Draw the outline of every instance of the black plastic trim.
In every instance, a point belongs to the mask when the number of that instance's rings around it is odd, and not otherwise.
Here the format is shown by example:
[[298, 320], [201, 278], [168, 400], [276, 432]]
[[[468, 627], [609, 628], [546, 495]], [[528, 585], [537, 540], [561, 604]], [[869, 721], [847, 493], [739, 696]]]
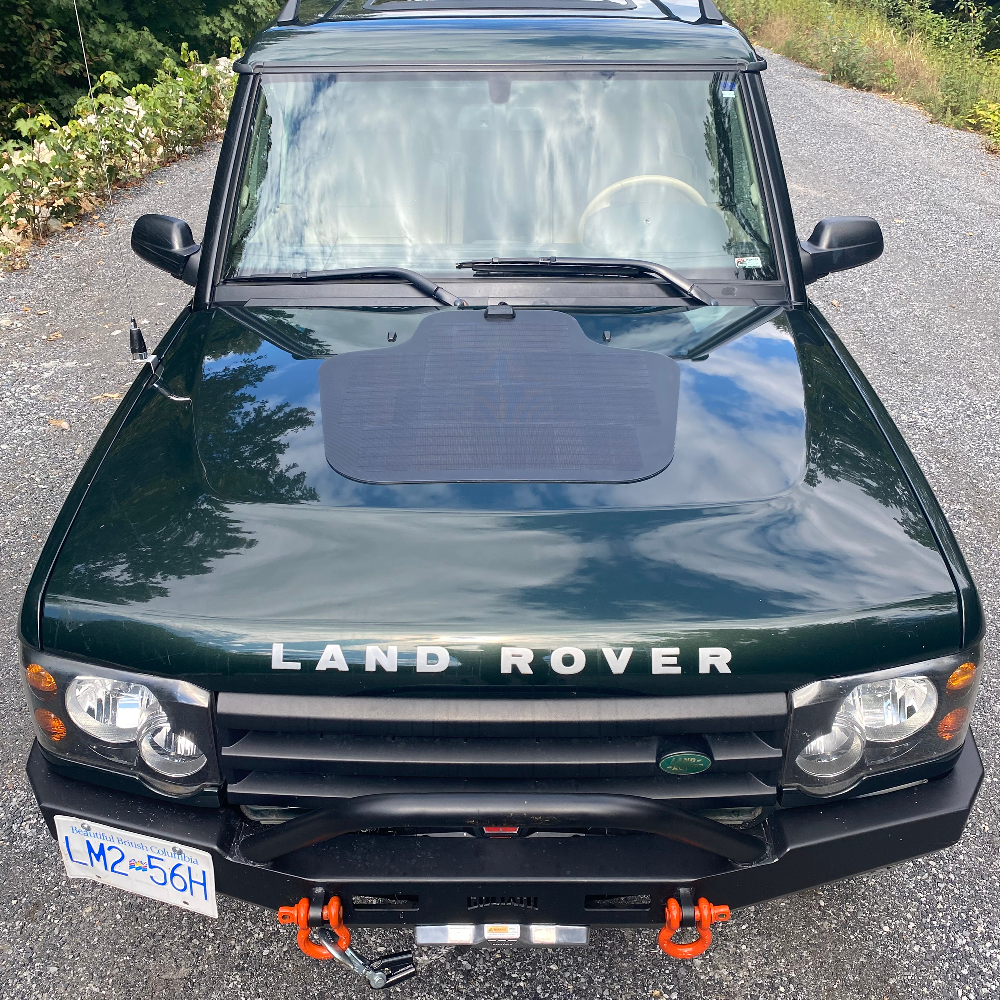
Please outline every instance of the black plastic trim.
[[322, 738], [310, 734], [251, 732], [230, 745], [221, 747], [221, 757], [228, 769], [312, 771], [367, 775], [483, 777], [499, 775], [607, 777], [620, 776], [657, 775], [657, 736], [610, 739], [441, 739], [366, 737], [324, 734]]
[[298, 21], [300, 0], [287, 0], [278, 14], [274, 23], [283, 26], [293, 24]]
[[777, 802], [777, 785], [765, 783], [752, 773], [708, 773], [691, 776], [669, 776], [662, 773], [647, 777], [524, 779], [477, 778], [405, 777], [308, 773], [301, 771], [255, 770], [230, 780], [226, 790], [227, 801], [233, 804], [262, 805], [316, 809], [325, 807], [332, 801], [344, 798], [388, 793], [435, 794], [454, 792], [488, 794], [500, 792], [522, 796], [541, 793], [618, 794], [635, 795], [691, 810], [732, 807], [771, 807]]
[[263, 730], [274, 732], [337, 732], [341, 734], [391, 736], [615, 736], [713, 732], [736, 732], [784, 730], [787, 720], [787, 694], [779, 693], [675, 697], [542, 699], [422, 698], [364, 696], [306, 696], [221, 692], [217, 701], [217, 725], [223, 729]]

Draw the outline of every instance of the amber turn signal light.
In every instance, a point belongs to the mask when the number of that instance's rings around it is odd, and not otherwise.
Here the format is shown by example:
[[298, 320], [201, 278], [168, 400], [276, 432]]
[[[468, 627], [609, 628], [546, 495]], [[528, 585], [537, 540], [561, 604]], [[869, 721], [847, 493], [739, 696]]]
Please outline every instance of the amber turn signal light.
[[41, 693], [49, 694], [54, 693], [57, 689], [56, 682], [53, 676], [39, 664], [35, 663], [30, 663], [26, 669], [28, 683], [31, 688]]
[[974, 662], [965, 662], [955, 669], [949, 677], [947, 684], [947, 691], [952, 692], [964, 690], [970, 686], [975, 679], [977, 666]]
[[40, 730], [54, 742], [58, 742], [66, 737], [67, 731], [65, 723], [57, 716], [53, 713], [45, 709], [36, 709], [34, 713], [35, 720], [38, 725]]
[[937, 732], [939, 737], [944, 740], [949, 741], [955, 738], [962, 730], [968, 718], [968, 710], [964, 707], [953, 710], [944, 716], [940, 721], [937, 728]]

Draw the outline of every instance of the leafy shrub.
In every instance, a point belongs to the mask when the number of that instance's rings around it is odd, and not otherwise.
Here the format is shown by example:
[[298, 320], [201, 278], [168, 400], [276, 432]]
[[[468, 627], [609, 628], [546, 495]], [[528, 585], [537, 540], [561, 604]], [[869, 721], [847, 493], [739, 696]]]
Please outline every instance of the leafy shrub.
[[818, 40], [826, 75], [829, 80], [860, 89], [870, 90], [875, 88], [877, 76], [877, 61], [874, 51], [853, 34], [845, 31], [830, 20], [831, 24], [820, 36]]
[[984, 102], [976, 103], [969, 116], [968, 124], [975, 129], [984, 133], [989, 144], [995, 152], [1000, 152], [1000, 102]]
[[[45, 112], [20, 118], [16, 124], [19, 137], [0, 144], [0, 255], [8, 256], [103, 202], [107, 185], [132, 182], [223, 131], [236, 80], [228, 57], [202, 64], [186, 44], [181, 46], [181, 63], [165, 58], [152, 85], [141, 84], [127, 90], [118, 76], [110, 71], [102, 74], [93, 98], [83, 97], [76, 104], [73, 117], [63, 126]], [[232, 39], [232, 58], [240, 53], [238, 38]]]

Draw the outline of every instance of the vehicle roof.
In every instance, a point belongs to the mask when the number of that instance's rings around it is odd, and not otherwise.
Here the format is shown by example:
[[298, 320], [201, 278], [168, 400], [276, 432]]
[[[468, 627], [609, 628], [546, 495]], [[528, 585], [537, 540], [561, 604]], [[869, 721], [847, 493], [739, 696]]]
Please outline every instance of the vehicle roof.
[[[347, 0], [324, 17], [311, 23], [275, 24], [258, 35], [241, 62], [251, 67], [298, 66], [376, 66], [426, 64], [595, 63], [694, 66], [756, 62], [758, 57], [749, 41], [733, 25], [682, 20], [660, 3], [645, 0], [491, 0], [504, 6], [490, 8], [486, 0]], [[688, 4], [675, 8], [686, 16], [698, 11]]]

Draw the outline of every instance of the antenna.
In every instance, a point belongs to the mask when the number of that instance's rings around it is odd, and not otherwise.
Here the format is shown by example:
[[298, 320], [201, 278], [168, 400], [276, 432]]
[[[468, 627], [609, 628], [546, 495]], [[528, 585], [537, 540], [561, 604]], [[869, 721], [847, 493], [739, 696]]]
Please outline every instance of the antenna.
[[[125, 258], [124, 245], [118, 233], [118, 241], [119, 260], [128, 301], [131, 319], [129, 331], [130, 347], [133, 360], [145, 362], [150, 359], [142, 332], [137, 323], [135, 313], [135, 299]], [[101, 134], [100, 118], [94, 99], [94, 93], [77, 1], [73, 0], [75, 15], [84, 63], [89, 95], [94, 111], [96, 129], [102, 169], [104, 176], [108, 205], [112, 214], [113, 224], [115, 217], [115, 209]], [[155, 358], [151, 363], [155, 365]]]

